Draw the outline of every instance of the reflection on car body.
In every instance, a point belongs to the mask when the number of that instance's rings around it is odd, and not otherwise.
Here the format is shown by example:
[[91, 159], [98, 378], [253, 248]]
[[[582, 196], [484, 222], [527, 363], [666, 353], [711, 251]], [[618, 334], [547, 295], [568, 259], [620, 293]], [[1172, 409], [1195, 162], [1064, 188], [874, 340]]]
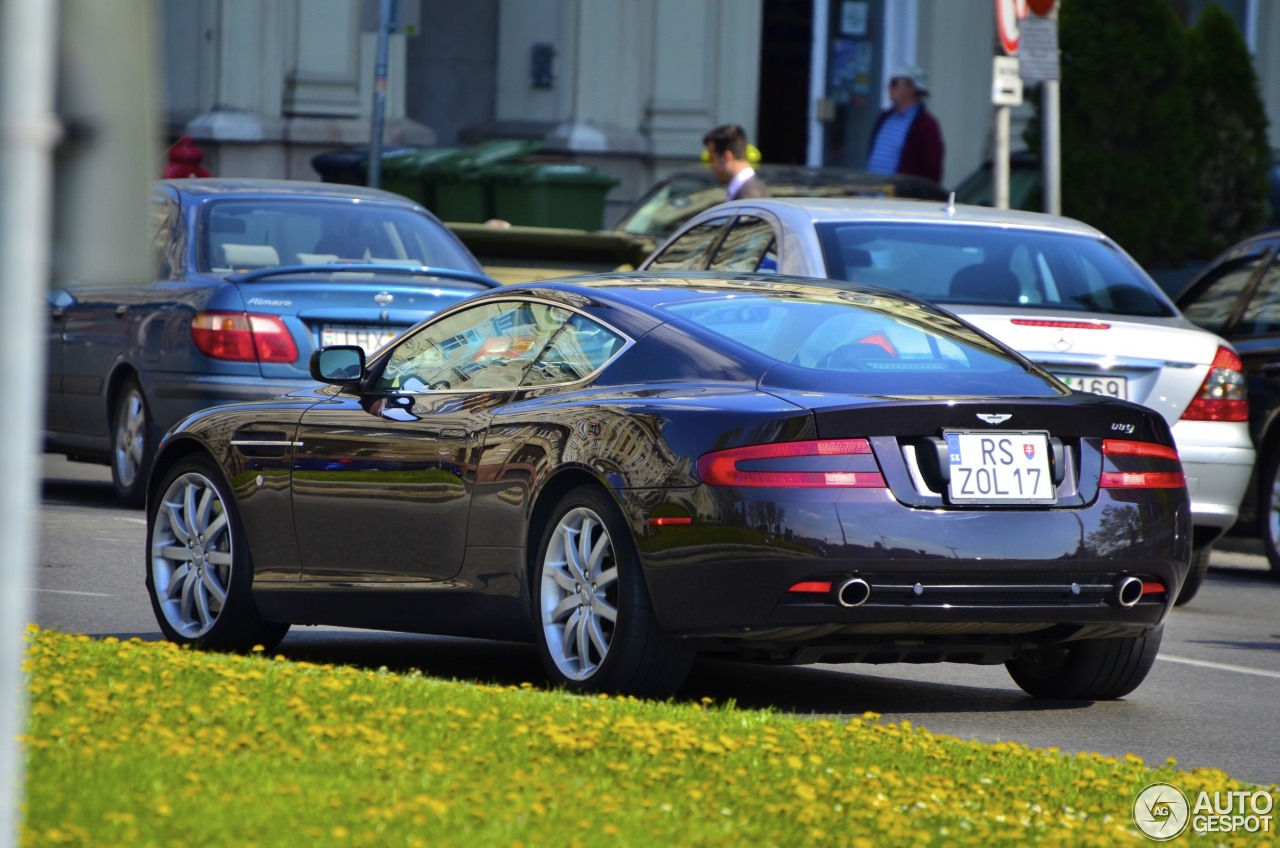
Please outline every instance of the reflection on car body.
[[[1040, 697], [1116, 698], [1138, 686], [1156, 658], [1164, 621], [1187, 574], [1191, 516], [1183, 472], [1165, 419], [1136, 404], [1069, 390], [1018, 354], [934, 305], [879, 289], [781, 276], [682, 272], [604, 275], [511, 286], [456, 304], [369, 356], [356, 347], [321, 348], [310, 361], [318, 386], [280, 398], [199, 411], [172, 429], [158, 452], [148, 490], [147, 584], [160, 628], [173, 641], [215, 649], [271, 648], [294, 621], [534, 641], [552, 682], [573, 689], [664, 696], [678, 688], [697, 652], [776, 662], [1005, 662], [1018, 685]], [[409, 386], [402, 367], [427, 350], [441, 353], [422, 379]], [[434, 378], [450, 358], [475, 364], [444, 388]], [[263, 433], [286, 434], [270, 456], [241, 447]], [[516, 357], [475, 353], [510, 350], [512, 336], [527, 340]]]

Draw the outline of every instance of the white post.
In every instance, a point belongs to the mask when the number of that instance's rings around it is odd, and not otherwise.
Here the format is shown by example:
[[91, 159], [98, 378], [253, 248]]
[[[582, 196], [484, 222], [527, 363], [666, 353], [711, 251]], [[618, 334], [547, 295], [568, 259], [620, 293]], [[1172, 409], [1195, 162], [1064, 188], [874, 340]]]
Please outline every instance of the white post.
[[1058, 80], [1049, 80], [1041, 83], [1042, 97], [1042, 163], [1044, 212], [1057, 215], [1062, 214], [1061, 191], [1060, 84]]
[[0, 587], [0, 844], [17, 845], [25, 769], [17, 736], [25, 729], [27, 701], [22, 669], [25, 625], [31, 620], [31, 579], [37, 546], [40, 431], [45, 393], [43, 334], [49, 320], [41, 306], [48, 286], [52, 183], [52, 151], [59, 133], [54, 106], [57, 10], [60, 4], [47, 0], [0, 0], [0, 186], [0, 255], [5, 257], [6, 279], [0, 286], [0, 362], [7, 363], [6, 447], [0, 457]]
[[993, 159], [993, 207], [999, 209], [1008, 209], [1010, 200], [1010, 126], [1011, 122], [1010, 107], [1001, 105], [995, 108], [995, 149]]

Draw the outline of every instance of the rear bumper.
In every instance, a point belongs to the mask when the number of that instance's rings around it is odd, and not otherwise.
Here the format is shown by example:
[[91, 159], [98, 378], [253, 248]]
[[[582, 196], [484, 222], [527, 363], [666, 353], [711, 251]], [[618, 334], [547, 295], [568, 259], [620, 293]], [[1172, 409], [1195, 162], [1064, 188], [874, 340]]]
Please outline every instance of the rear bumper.
[[1234, 525], [1254, 468], [1256, 456], [1246, 424], [1228, 424], [1221, 422], [1178, 421], [1172, 430], [1186, 477], [1191, 506], [1193, 524], [1202, 536], [1207, 528], [1220, 534]]
[[[769, 528], [700, 523], [644, 528], [638, 541], [646, 579], [660, 625], [669, 632], [736, 650], [759, 651], [776, 658], [810, 648], [838, 656], [907, 648], [998, 657], [1018, 647], [1096, 637], [1141, 634], [1164, 621], [1185, 578], [1191, 551], [1191, 518], [1181, 490], [1103, 493], [1088, 507], [1041, 510], [908, 509], [876, 490], [865, 490], [836, 503], [811, 500], [758, 509], [745, 503], [742, 514], [776, 522]], [[834, 588], [853, 576], [867, 581], [871, 593], [859, 606], [842, 605]], [[1131, 607], [1118, 603], [1114, 589], [1128, 576], [1151, 586]], [[797, 584], [829, 584], [827, 591], [792, 591]]]

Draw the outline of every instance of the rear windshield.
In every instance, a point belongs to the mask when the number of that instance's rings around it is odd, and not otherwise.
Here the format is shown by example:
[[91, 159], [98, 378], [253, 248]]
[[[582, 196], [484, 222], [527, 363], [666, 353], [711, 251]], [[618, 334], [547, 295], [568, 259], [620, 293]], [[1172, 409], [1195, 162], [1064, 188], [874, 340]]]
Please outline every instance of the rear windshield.
[[1050, 309], [1150, 317], [1169, 317], [1175, 314], [1171, 305], [1145, 273], [1128, 257], [1103, 240], [1088, 236], [1021, 229], [955, 225], [847, 223], [820, 223], [817, 229], [829, 277], [889, 288], [940, 304], [972, 304], [1041, 310]]
[[792, 294], [775, 291], [669, 302], [659, 307], [720, 337], [776, 361], [762, 384], [811, 391], [833, 391], [888, 396], [958, 396], [1041, 397], [1062, 394], [1062, 390], [997, 342], [931, 306], [867, 293], [833, 291], [830, 295]]
[[372, 262], [440, 267], [479, 272], [477, 263], [443, 226], [416, 212], [390, 205], [320, 200], [265, 200], [212, 201], [204, 205], [198, 233], [199, 244], [198, 263], [202, 272], [224, 273], [285, 265], [321, 264], [339, 262]]

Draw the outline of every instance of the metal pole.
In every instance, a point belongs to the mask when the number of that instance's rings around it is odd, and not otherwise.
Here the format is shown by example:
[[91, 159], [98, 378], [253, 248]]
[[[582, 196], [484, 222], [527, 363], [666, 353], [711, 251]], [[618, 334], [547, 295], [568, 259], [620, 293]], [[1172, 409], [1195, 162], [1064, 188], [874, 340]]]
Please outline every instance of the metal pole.
[[1009, 209], [1010, 186], [1010, 106], [996, 106], [995, 125], [995, 149], [993, 159], [993, 206], [998, 209]]
[[10, 369], [6, 423], [8, 448], [0, 457], [0, 587], [0, 845], [17, 845], [25, 769], [17, 736], [25, 729], [27, 701], [22, 670], [25, 626], [31, 617], [31, 596], [38, 522], [39, 434], [43, 413], [45, 361], [42, 334], [48, 320], [41, 307], [48, 286], [52, 183], [52, 151], [59, 133], [54, 107], [57, 12], [60, 4], [44, 0], [0, 0], [0, 186], [0, 255], [5, 256], [6, 280], [0, 287], [0, 361], [19, 365]]
[[1051, 214], [1060, 215], [1062, 211], [1061, 194], [1060, 82], [1056, 80], [1049, 80], [1041, 83], [1043, 124], [1042, 145], [1043, 159], [1042, 163], [1044, 211]]
[[381, 0], [376, 54], [374, 96], [368, 169], [368, 185], [375, 188], [380, 187], [380, 164], [383, 142], [383, 128], [386, 106], [386, 93], [389, 59], [389, 36], [395, 26], [396, 0]]

